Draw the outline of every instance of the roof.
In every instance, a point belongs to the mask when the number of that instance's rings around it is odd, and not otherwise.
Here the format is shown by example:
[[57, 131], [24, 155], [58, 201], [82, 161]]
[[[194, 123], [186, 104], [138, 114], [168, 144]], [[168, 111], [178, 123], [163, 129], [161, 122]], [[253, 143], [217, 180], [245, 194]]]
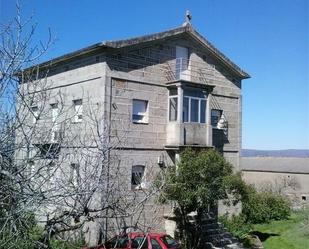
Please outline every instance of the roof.
[[309, 157], [304, 158], [288, 157], [242, 157], [241, 160], [240, 167], [242, 171], [259, 171], [268, 172], [289, 173], [302, 173], [309, 174]]
[[54, 65], [65, 61], [72, 58], [93, 52], [102, 50], [107, 49], [117, 49], [141, 44], [158, 40], [163, 40], [169, 38], [175, 37], [180, 35], [187, 34], [199, 43], [204, 47], [216, 58], [233, 71], [241, 78], [250, 78], [250, 75], [244, 71], [230, 60], [229, 58], [222, 53], [201, 35], [196, 31], [192, 27], [190, 24], [161, 32], [137, 37], [133, 38], [120, 40], [110, 41], [103, 41], [73, 52], [64, 55], [42, 63], [35, 66], [44, 67]]

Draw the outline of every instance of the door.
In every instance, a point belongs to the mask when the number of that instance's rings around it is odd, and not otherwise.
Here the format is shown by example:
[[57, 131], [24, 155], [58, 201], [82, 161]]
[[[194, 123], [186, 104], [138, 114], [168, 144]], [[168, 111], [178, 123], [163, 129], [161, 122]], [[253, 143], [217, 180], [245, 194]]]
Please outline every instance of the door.
[[190, 80], [189, 60], [188, 48], [179, 46], [176, 46], [176, 79], [189, 80]]

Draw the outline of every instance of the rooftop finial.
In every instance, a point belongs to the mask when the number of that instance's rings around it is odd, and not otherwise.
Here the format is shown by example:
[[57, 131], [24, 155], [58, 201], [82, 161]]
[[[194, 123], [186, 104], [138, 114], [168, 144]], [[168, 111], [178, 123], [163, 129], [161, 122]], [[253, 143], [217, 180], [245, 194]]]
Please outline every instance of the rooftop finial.
[[185, 14], [185, 23], [184, 21], [183, 26], [190, 25], [191, 25], [191, 22], [190, 22], [192, 18], [192, 17], [189, 10], [187, 10]]

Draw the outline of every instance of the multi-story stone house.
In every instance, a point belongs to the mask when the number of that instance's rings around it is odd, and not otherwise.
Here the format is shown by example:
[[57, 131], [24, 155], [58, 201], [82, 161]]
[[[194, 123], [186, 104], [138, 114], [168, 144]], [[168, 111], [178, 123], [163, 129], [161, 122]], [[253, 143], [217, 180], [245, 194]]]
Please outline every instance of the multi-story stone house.
[[[148, 187], [152, 178], [151, 174], [179, 160], [179, 154], [185, 148], [216, 148], [234, 165], [235, 171], [239, 169], [239, 154], [241, 146], [241, 118], [242, 112], [241, 97], [241, 81], [250, 77], [195, 30], [188, 21], [183, 26], [162, 32], [124, 40], [101, 42], [43, 63], [31, 69], [40, 68], [44, 85], [49, 92], [48, 97], [37, 97], [31, 104], [32, 123], [38, 125], [44, 119], [40, 117], [41, 102], [44, 98], [44, 109], [50, 112], [48, 117], [53, 125], [41, 125], [39, 129], [44, 136], [36, 139], [34, 143], [41, 157], [49, 158], [47, 151], [58, 152], [60, 157], [75, 152], [74, 156], [67, 156], [73, 169], [77, 167], [80, 162], [81, 155], [87, 155], [99, 148], [98, 141], [102, 142], [101, 146], [109, 147], [107, 155], [103, 153], [104, 160], [113, 154], [118, 159], [108, 161], [110, 173], [116, 168], [123, 172], [121, 186], [124, 190], [135, 193]], [[149, 204], [146, 218], [154, 216], [153, 204]], [[163, 211], [161, 210], [160, 230], [164, 229]], [[104, 130], [101, 135], [92, 128], [99, 126]], [[57, 120], [70, 120], [70, 125], [60, 124]], [[61, 139], [62, 143], [60, 147], [54, 147]], [[83, 148], [87, 143], [87, 149]]]

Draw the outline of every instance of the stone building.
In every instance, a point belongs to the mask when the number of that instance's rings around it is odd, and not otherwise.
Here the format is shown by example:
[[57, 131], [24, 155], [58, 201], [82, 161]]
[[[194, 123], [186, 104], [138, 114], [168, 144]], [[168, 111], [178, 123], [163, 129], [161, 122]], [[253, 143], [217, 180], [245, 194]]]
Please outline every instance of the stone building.
[[258, 156], [253, 157], [242, 157], [241, 160], [240, 168], [242, 172], [243, 178], [247, 183], [252, 184], [259, 190], [270, 190], [287, 196], [291, 202], [293, 208], [299, 209], [298, 208], [309, 206], [309, 157], [292, 157]]
[[[36, 66], [43, 72], [42, 76], [50, 94], [43, 100], [47, 103], [41, 108], [50, 112], [49, 117], [53, 122], [53, 128], [46, 125], [40, 126], [40, 131], [44, 136], [36, 139], [35, 145], [39, 152], [44, 154], [44, 148], [51, 148], [60, 141], [69, 141], [61, 144], [61, 148], [57, 147], [57, 154], [67, 155], [74, 150], [79, 152], [73, 156], [68, 156], [67, 160], [71, 166], [76, 168], [79, 162], [79, 156], [97, 149], [98, 144], [93, 143], [94, 119], [105, 128], [105, 134], [102, 138], [104, 144], [112, 145], [107, 155], [118, 159], [109, 161], [109, 168], [112, 172], [115, 167], [123, 173], [121, 186], [124, 191], [138, 193], [149, 186], [153, 172], [158, 172], [163, 168], [178, 161], [180, 151], [187, 147], [200, 148], [217, 148], [239, 171], [239, 163], [241, 143], [241, 117], [242, 113], [241, 96], [241, 88], [242, 80], [250, 77], [195, 30], [187, 20], [182, 26], [162, 32], [124, 40], [102, 42], [62, 56]], [[161, 218], [156, 226], [149, 225], [150, 228], [164, 230], [164, 213], [168, 209], [164, 206], [156, 215], [152, 204], [145, 204], [144, 224], [148, 223], [147, 218], [157, 215]], [[40, 123], [43, 118], [38, 118], [40, 111], [40, 97], [31, 104], [33, 123]], [[62, 115], [62, 120], [70, 120], [70, 126], [57, 124], [56, 117], [62, 113], [59, 97], [61, 91], [61, 105], [69, 111]], [[98, 230], [98, 225], [90, 225], [92, 230]], [[83, 152], [83, 147], [87, 143], [87, 152]], [[89, 113], [96, 115], [89, 118]]]

